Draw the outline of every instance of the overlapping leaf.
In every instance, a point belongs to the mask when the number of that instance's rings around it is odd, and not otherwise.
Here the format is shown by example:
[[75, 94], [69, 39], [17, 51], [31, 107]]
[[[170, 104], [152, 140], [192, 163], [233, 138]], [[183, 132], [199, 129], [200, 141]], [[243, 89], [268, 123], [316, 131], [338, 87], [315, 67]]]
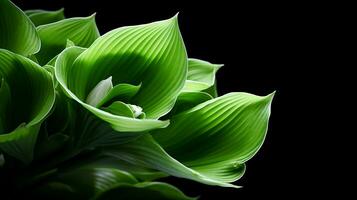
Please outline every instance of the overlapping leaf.
[[39, 36], [41, 39], [41, 49], [36, 55], [37, 59], [41, 65], [44, 65], [61, 52], [66, 46], [68, 39], [78, 46], [83, 47], [89, 47], [99, 36], [99, 32], [95, 23], [94, 15], [87, 17], [82, 17], [70, 18], [62, 20], [52, 23], [38, 26], [37, 29]]
[[52, 77], [48, 72], [30, 60], [26, 58], [6, 50], [0, 49], [0, 78], [2, 81], [0, 88], [0, 97], [1, 101], [0, 112], [0, 148], [7, 153], [27, 163], [32, 159], [34, 146], [36, 141], [38, 131], [41, 123], [50, 111], [54, 102], [55, 98]]
[[148, 136], [142, 137], [134, 142], [122, 145], [108, 151], [110, 155], [123, 159], [135, 165], [147, 167], [162, 171], [174, 176], [186, 178], [212, 185], [216, 185], [228, 187], [237, 187], [229, 183], [239, 179], [243, 174], [245, 170], [244, 163], [254, 155], [262, 144], [266, 134], [272, 96], [261, 97], [245, 93], [231, 93], [221, 97], [207, 101], [172, 118], [170, 126], [164, 129], [153, 131], [153, 135], [160, 144], [156, 143], [153, 139]]
[[177, 17], [176, 16], [171, 19], [138, 26], [123, 27], [109, 32], [97, 40], [91, 47], [78, 57], [67, 75], [68, 81], [67, 86], [79, 99], [84, 100], [97, 83], [112, 76], [113, 84], [126, 83], [134, 85], [142, 84], [138, 92], [129, 103], [142, 107], [148, 118], [157, 118], [167, 113], [172, 107], [176, 98], [184, 83], [187, 71], [187, 59], [186, 52], [178, 27]]
[[38, 34], [34, 25], [28, 17], [18, 7], [8, 0], [0, 0], [0, 48], [6, 49], [19, 54], [26, 56], [36, 53], [40, 50], [41, 42]]
[[246, 93], [231, 93], [206, 102], [172, 118], [171, 123], [169, 127], [160, 131], [153, 133], [154, 137], [167, 152], [173, 157], [188, 166], [209, 176], [216, 176], [221, 175], [220, 179], [225, 182], [230, 182], [235, 181], [238, 177], [230, 176], [228, 169], [233, 169], [250, 159], [258, 150], [263, 143], [268, 126], [268, 121], [270, 114], [270, 106], [273, 94], [265, 97], [256, 96]]
[[[137, 26], [119, 28], [108, 33], [100, 38], [87, 50], [76, 47], [69, 48], [61, 53], [56, 63], [56, 76], [59, 82], [69, 95], [98, 117], [110, 123], [116, 131], [142, 131], [166, 127], [169, 122], [156, 119], [170, 110], [184, 84], [187, 68], [185, 47], [178, 29], [176, 16], [168, 20]], [[131, 93], [130, 98], [124, 98], [121, 91], [123, 84], [132, 85], [130, 91], [136, 91]], [[120, 112], [131, 109], [135, 118], [110, 112], [118, 109], [120, 104]], [[109, 108], [99, 108], [102, 100], [106, 101], [112, 100], [119, 101]], [[139, 84], [140, 88], [135, 89]], [[147, 119], [140, 119], [142, 117]]]

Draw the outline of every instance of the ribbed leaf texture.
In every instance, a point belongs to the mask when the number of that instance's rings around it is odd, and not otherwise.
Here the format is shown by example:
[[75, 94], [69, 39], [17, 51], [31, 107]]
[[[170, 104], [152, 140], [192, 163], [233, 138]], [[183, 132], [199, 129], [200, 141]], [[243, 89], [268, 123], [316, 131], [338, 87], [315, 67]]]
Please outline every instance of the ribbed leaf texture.
[[267, 133], [274, 92], [264, 97], [242, 92], [233, 92], [220, 96], [217, 90], [216, 74], [223, 65], [188, 57], [179, 27], [178, 14], [166, 20], [139, 25], [117, 28], [100, 36], [95, 20], [95, 14], [88, 17], [64, 18], [64, 8], [52, 11], [42, 10], [28, 10], [24, 12], [8, 0], [0, 0], [0, 180], [2, 191], [0, 198], [7, 195], [14, 199], [164, 199], [183, 200], [196, 199], [185, 195], [177, 188], [158, 179], [169, 176], [183, 178], [213, 186], [240, 188], [237, 181], [245, 174], [247, 161], [255, 155], [263, 144]]

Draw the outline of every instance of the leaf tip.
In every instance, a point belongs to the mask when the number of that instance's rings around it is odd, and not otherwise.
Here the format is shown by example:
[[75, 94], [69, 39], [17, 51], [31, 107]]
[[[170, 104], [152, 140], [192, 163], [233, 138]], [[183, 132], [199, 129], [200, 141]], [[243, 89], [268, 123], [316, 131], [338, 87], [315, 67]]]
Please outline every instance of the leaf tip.
[[96, 12], [95, 11], [94, 13], [87, 18], [91, 19], [95, 19], [96, 15]]
[[271, 102], [273, 99], [275, 95], [276, 91], [277, 90], [274, 91], [266, 96], [265, 95], [265, 99], [269, 100]]
[[215, 70], [218, 71], [222, 66], [223, 68], [224, 64], [214, 64]]
[[169, 22], [177, 26], [178, 26], [178, 17], [179, 13], [178, 11], [175, 15], [168, 20]]
[[59, 9], [55, 12], [60, 13], [64, 13], [64, 8], [63, 7]]

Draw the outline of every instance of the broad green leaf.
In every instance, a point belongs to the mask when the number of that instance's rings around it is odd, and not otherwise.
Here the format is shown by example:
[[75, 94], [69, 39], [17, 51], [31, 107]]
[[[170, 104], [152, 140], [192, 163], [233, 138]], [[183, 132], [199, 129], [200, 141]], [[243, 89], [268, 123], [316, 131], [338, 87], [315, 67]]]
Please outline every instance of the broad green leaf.
[[[154, 119], [135, 119], [123, 116], [116, 115], [109, 113], [90, 105], [82, 101], [85, 99], [81, 99], [70, 90], [69, 83], [73, 83], [74, 78], [68, 75], [74, 71], [73, 63], [77, 58], [85, 49], [78, 47], [69, 47], [60, 54], [56, 62], [55, 67], [55, 72], [56, 78], [67, 94], [70, 97], [82, 105], [86, 109], [101, 119], [109, 123], [112, 127], [115, 130], [123, 132], [136, 132], [149, 130], [158, 128], [162, 128], [167, 126], [169, 122], [167, 121], [162, 121]], [[82, 75], [75, 79], [77, 81], [81, 80]]]
[[60, 9], [55, 11], [41, 10], [26, 10], [25, 13], [31, 20], [35, 26], [52, 23], [64, 19], [64, 9], [62, 8]]
[[173, 106], [176, 99], [184, 84], [187, 72], [187, 57], [185, 47], [178, 26], [177, 16], [167, 20], [136, 26], [123, 27], [111, 31], [100, 37], [71, 64], [65, 68], [67, 81], [66, 86], [79, 100], [84, 101], [92, 90], [99, 82], [112, 76], [113, 85], [125, 83], [135, 85], [141, 84], [140, 89], [134, 97], [127, 103], [141, 107], [149, 119], [156, 119], [166, 114]]
[[171, 175], [197, 181], [202, 183], [227, 187], [238, 187], [229, 183], [239, 179], [243, 174], [245, 170], [244, 162], [250, 159], [258, 150], [262, 144], [267, 130], [270, 111], [270, 106], [273, 94], [265, 97], [261, 97], [245, 93], [231, 93], [220, 97], [207, 101], [173, 117], [170, 126], [164, 129], [156, 130], [151, 132], [160, 144], [148, 136], [143, 136], [129, 143], [123, 144], [107, 150], [107, 153], [111, 156], [117, 157], [137, 166], [142, 166], [162, 171]]
[[89, 47], [99, 36], [99, 32], [95, 23], [94, 15], [87, 17], [82, 17], [70, 18], [62, 20], [52, 23], [39, 26], [37, 28], [38, 33], [41, 39], [41, 50], [35, 55], [40, 64], [43, 65], [49, 62], [53, 58], [59, 54], [66, 46], [68, 39], [74, 43], [78, 46], [85, 47]]
[[41, 42], [38, 34], [34, 25], [31, 21], [21, 9], [20, 9], [9, 0], [0, 0], [0, 48], [6, 49], [19, 54], [26, 56], [36, 53], [40, 50]]
[[40, 124], [37, 124], [32, 126], [26, 127], [25, 124], [21, 124], [20, 126], [13, 131], [9, 133], [5, 134], [0, 134], [0, 149], [2, 150], [11, 156], [12, 156], [20, 160], [24, 163], [27, 164], [31, 162], [33, 158], [34, 150], [38, 134], [40, 128]]
[[223, 66], [224, 65], [216, 64], [212, 64], [208, 62], [201, 60], [191, 58], [189, 59], [188, 60], [188, 73], [187, 78], [183, 91], [201, 91], [207, 89], [215, 84], [215, 75], [219, 68]]
[[[172, 118], [170, 126], [165, 129], [152, 133], [158, 142], [170, 155], [184, 164], [211, 177], [219, 174], [216, 171], [226, 170], [236, 164], [238, 165], [247, 161], [256, 153], [263, 143], [267, 131], [270, 112], [270, 106], [274, 93], [264, 97], [257, 96], [246, 93], [230, 93], [201, 104]], [[216, 177], [223, 181], [228, 182], [235, 181], [230, 177], [226, 177], [230, 171], [220, 173], [221, 177]]]
[[1, 111], [0, 117], [1, 119], [0, 142], [0, 148], [8, 154], [17, 158], [26, 163], [31, 162], [33, 155], [33, 150], [36, 140], [39, 128], [41, 124], [52, 108], [55, 98], [53, 82], [51, 75], [44, 69], [29, 59], [0, 48], [0, 78], [2, 81], [0, 94], [2, 103], [0, 107]]
[[125, 183], [119, 184], [97, 196], [95, 199], [101, 200], [120, 199], [137, 199], [156, 200], [160, 199], [171, 200], [193, 200], [198, 198], [188, 197], [178, 189], [170, 184], [158, 182], [143, 182], [145, 183], [131, 184], [127, 184]]
[[[164, 149], [149, 135], [144, 135], [139, 138], [131, 142], [106, 148], [103, 150], [103, 154], [107, 156], [117, 158], [119, 163], [123, 163], [123, 161], [130, 164], [130, 165], [135, 166], [140, 170], [140, 168], [147, 168], [156, 170], [161, 171], [174, 176], [189, 179], [200, 182], [205, 184], [222, 186], [225, 187], [239, 187], [226, 182], [221, 180], [222, 179], [217, 179], [218, 174], [215, 176], [207, 176], [204, 170], [202, 174], [201, 172], [190, 168], [184, 165], [166, 153]], [[234, 164], [230, 170], [229, 175], [226, 168], [219, 171], [223, 172], [228, 175], [232, 178], [238, 178], [242, 176], [245, 170], [244, 164]]]

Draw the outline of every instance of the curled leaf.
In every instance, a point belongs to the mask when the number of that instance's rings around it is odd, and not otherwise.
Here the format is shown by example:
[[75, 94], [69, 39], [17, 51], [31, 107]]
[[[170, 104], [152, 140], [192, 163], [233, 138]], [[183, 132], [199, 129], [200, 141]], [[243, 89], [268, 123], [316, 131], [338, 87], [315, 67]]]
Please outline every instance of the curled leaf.
[[38, 34], [34, 25], [24, 12], [15, 5], [9, 0], [0, 0], [0, 48], [6, 49], [19, 54], [26, 56], [36, 53], [40, 50], [41, 42]]
[[[184, 84], [186, 75], [187, 59], [185, 48], [178, 28], [177, 17], [170, 18], [172, 19], [137, 26], [125, 27], [114, 30], [97, 39], [89, 49], [83, 49], [76, 47], [71, 47], [62, 52], [56, 63], [56, 78], [68, 95], [101, 119], [111, 124], [115, 130], [123, 132], [131, 132], [144, 131], [166, 127], [169, 122], [156, 119], [165, 114], [172, 108], [177, 97]], [[105, 111], [100, 106], [112, 103], [118, 101], [128, 104], [134, 115], [135, 119]], [[140, 85], [140, 87], [134, 87], [129, 85]], [[130, 92], [125, 95], [125, 91]]]
[[33, 156], [33, 150], [36, 140], [39, 128], [42, 122], [50, 111], [54, 103], [55, 97], [53, 82], [51, 75], [37, 64], [26, 58], [6, 50], [0, 49], [0, 78], [2, 81], [0, 88], [0, 99], [1, 103], [0, 108], [0, 148], [7, 153], [27, 163], [31, 161]]

